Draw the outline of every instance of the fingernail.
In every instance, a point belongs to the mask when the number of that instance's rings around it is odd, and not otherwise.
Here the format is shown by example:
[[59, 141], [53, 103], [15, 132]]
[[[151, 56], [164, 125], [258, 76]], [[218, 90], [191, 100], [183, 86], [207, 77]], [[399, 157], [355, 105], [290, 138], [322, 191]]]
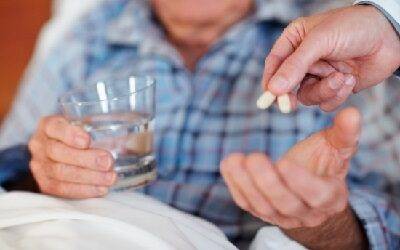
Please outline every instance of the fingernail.
[[287, 114], [291, 112], [291, 106], [290, 99], [288, 94], [284, 94], [284, 95], [278, 97], [278, 104], [279, 108], [282, 113]]
[[97, 157], [96, 162], [99, 167], [104, 170], [108, 170], [111, 166], [112, 164], [112, 160], [111, 160], [109, 155], [105, 154], [107, 155], [102, 155]]
[[77, 146], [82, 148], [87, 147], [87, 137], [85, 136], [80, 135], [76, 135], [74, 138], [74, 141], [76, 145]]
[[285, 78], [278, 76], [276, 76], [272, 78], [269, 85], [269, 89], [274, 90], [276, 92], [280, 92], [286, 90], [287, 86], [288, 88], [289, 83]]
[[349, 86], [354, 86], [355, 84], [355, 77], [352, 75], [346, 75], [345, 78], [345, 84]]

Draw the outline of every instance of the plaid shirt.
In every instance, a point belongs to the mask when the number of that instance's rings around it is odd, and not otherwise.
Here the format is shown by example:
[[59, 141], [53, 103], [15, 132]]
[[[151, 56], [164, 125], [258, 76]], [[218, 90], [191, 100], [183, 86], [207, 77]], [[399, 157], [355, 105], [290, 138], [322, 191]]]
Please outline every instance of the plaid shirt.
[[[265, 152], [275, 161], [298, 141], [330, 124], [331, 117], [317, 109], [301, 107], [295, 112], [289, 115], [282, 114], [274, 108], [264, 111], [257, 110], [255, 101], [262, 91], [260, 84], [266, 55], [283, 28], [281, 24], [271, 19], [289, 19], [294, 12], [272, 12], [272, 1], [258, 1], [256, 13], [235, 25], [201, 58], [193, 72], [187, 70], [177, 52], [166, 40], [159, 26], [153, 19], [147, 2], [143, 0], [112, 0], [105, 3], [85, 17], [79, 23], [45, 59], [33, 65], [27, 74], [13, 108], [3, 127], [0, 137], [0, 144], [4, 147], [26, 142], [36, 126], [40, 117], [59, 112], [57, 98], [66, 91], [79, 85], [109, 78], [133, 75], [151, 75], [157, 79], [156, 139], [155, 144], [159, 176], [158, 180], [141, 191], [177, 208], [204, 218], [218, 225], [231, 240], [242, 238], [251, 239], [263, 223], [239, 209], [234, 203], [219, 173], [219, 161], [232, 152]], [[400, 248], [399, 191], [400, 172], [398, 160], [390, 149], [396, 146], [400, 149], [399, 138], [389, 137], [391, 143], [385, 144], [387, 133], [398, 132], [398, 123], [389, 123], [395, 127], [386, 128], [385, 121], [373, 120], [366, 131], [376, 131], [374, 126], [383, 126], [384, 139], [378, 135], [371, 141], [366, 140], [352, 166], [349, 176], [350, 202], [366, 231], [373, 249], [396, 249]], [[313, 1], [289, 1], [291, 11]], [[400, 117], [400, 109], [393, 106], [391, 111], [398, 116], [386, 116], [387, 120], [393, 121]], [[397, 174], [388, 179], [386, 168]], [[2, 164], [0, 154], [0, 169], [13, 166]], [[282, 13], [293, 13], [287, 16]]]

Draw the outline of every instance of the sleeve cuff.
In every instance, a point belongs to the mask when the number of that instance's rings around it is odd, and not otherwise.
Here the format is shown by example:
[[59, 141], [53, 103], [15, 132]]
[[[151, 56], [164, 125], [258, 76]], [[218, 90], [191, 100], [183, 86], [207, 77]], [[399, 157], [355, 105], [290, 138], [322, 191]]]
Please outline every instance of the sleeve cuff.
[[395, 0], [372, 0], [368, 1], [362, 0], [358, 0], [354, 2], [356, 3], [354, 4], [369, 4], [374, 6], [383, 13], [386, 17], [391, 23], [399, 35], [400, 37], [400, 2]]
[[20, 146], [15, 146], [2, 151], [0, 151], [0, 185], [4, 187], [9, 183], [17, 181], [21, 178], [28, 175], [29, 171], [29, 167], [30, 155], [27, 145], [18, 145]]
[[385, 229], [380, 219], [379, 213], [370, 201], [365, 192], [355, 190], [352, 190], [349, 201], [351, 207], [357, 216], [363, 227], [366, 233], [369, 243], [370, 249], [376, 250], [387, 249], [389, 248], [387, 240], [385, 236]]

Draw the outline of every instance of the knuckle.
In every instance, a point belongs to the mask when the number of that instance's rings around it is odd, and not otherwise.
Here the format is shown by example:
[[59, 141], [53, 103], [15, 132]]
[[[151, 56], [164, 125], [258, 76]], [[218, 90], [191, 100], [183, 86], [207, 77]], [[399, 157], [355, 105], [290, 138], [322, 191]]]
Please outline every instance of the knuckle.
[[291, 21], [289, 25], [287, 27], [288, 30], [297, 29], [299, 26], [300, 25], [302, 24], [302, 17], [299, 17]]
[[300, 17], [292, 21], [284, 31], [287, 35], [296, 37], [298, 40], [298, 38], [303, 39], [306, 33], [306, 18], [304, 17]]
[[39, 148], [40, 143], [37, 137], [35, 136], [34, 136], [29, 140], [28, 147], [31, 152], [32, 152], [36, 150], [38, 148]]
[[[55, 130], [54, 129], [57, 124], [61, 124], [61, 123], [65, 122], [65, 118], [64, 118], [61, 116], [50, 116], [46, 118], [45, 119], [43, 125], [44, 132], [47, 134], [49, 134], [51, 130]], [[57, 132], [61, 132], [63, 131], [59, 131]]]
[[298, 26], [305, 27], [306, 19], [306, 17], [302, 16], [299, 17], [292, 21], [292, 23], [294, 26]]

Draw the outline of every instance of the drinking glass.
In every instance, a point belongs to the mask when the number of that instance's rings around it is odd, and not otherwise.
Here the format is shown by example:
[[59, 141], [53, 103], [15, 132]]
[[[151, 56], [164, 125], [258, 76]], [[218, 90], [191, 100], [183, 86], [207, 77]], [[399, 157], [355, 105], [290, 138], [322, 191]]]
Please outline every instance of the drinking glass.
[[146, 76], [140, 77], [131, 76], [125, 79], [113, 79], [101, 81], [72, 90], [66, 93], [60, 98], [60, 102], [63, 113], [72, 124], [80, 126], [91, 135], [91, 148], [98, 148], [108, 150], [114, 158], [115, 162], [114, 166], [118, 179], [112, 190], [121, 190], [134, 188], [143, 186], [155, 179], [157, 175], [155, 159], [153, 149], [153, 137], [155, 110], [155, 79]]

